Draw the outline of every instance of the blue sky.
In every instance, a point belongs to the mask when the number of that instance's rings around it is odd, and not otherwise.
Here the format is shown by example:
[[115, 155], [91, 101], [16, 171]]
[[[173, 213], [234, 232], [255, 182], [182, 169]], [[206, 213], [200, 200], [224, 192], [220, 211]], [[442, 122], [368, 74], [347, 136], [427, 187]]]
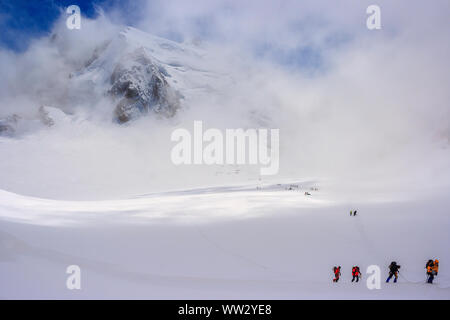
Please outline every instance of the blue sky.
[[[102, 8], [110, 20], [121, 25], [130, 25], [147, 32], [177, 41], [188, 40], [192, 37], [198, 37], [204, 40], [225, 43], [235, 43], [242, 51], [246, 48], [253, 51], [256, 56], [265, 58], [286, 66], [316, 72], [326, 68], [326, 54], [352, 44], [356, 39], [380, 35], [387, 35], [398, 27], [410, 22], [403, 17], [413, 16], [407, 10], [411, 10], [406, 0], [401, 2], [402, 6], [396, 7], [387, 0], [379, 0], [383, 5], [383, 31], [377, 33], [368, 31], [365, 25], [367, 4], [373, 3], [369, 0], [341, 0], [353, 6], [337, 5], [327, 0], [288, 0], [281, 2], [277, 0], [196, 0], [193, 4], [185, 0], [0, 0], [0, 49], [6, 49], [21, 53], [26, 50], [33, 39], [47, 35], [61, 12], [70, 5], [79, 5], [83, 17], [94, 18], [98, 15], [97, 8]], [[432, 21], [436, 21], [434, 11]], [[415, 8], [422, 13], [421, 8]]]
[[[80, 8], [83, 16], [94, 18], [98, 15], [96, 8], [100, 7], [107, 13], [113, 9], [118, 9], [120, 13], [121, 22], [132, 26], [136, 26], [136, 22], [143, 20], [143, 1], [139, 0], [130, 1], [126, 0], [39, 0], [0, 0], [0, 27], [2, 31], [2, 35], [0, 39], [0, 48], [12, 50], [16, 52], [22, 52], [26, 50], [33, 39], [47, 35], [50, 31], [54, 23], [62, 12], [70, 5], [77, 4]], [[287, 52], [281, 51], [271, 52], [271, 44], [265, 44], [257, 46], [257, 52], [262, 54], [270, 52], [276, 56], [278, 60], [284, 64], [298, 64], [304, 66], [309, 66], [315, 68], [321, 65], [322, 61], [320, 54], [315, 48], [309, 47], [303, 47]], [[210, 15], [202, 15], [196, 18], [197, 27], [196, 32], [201, 35], [207, 38], [216, 36], [216, 34], [209, 34], [213, 28], [213, 14]], [[181, 40], [176, 32], [172, 33], [166, 31], [161, 35], [176, 40]], [[159, 19], [160, 15], [149, 16], [147, 20]], [[159, 12], [156, 8], [152, 13]]]
[[0, 28], [1, 32], [0, 43], [0, 48], [6, 48], [15, 51], [24, 51], [28, 46], [31, 39], [45, 35], [50, 31], [53, 24], [58, 17], [61, 11], [69, 6], [74, 4], [79, 6], [83, 15], [91, 18], [97, 16], [96, 7], [100, 6], [106, 11], [110, 10], [113, 8], [118, 8], [128, 12], [127, 17], [129, 17], [127, 24], [133, 25], [134, 15], [140, 12], [133, 7], [139, 6], [139, 1], [101, 0], [0, 0]]

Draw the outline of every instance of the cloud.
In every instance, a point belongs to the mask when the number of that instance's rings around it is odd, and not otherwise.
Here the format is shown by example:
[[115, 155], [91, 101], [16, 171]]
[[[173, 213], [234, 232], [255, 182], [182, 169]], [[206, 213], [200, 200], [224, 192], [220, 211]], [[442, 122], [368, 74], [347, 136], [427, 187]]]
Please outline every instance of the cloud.
[[[227, 128], [265, 126], [280, 129], [280, 173], [281, 177], [300, 178], [310, 176], [342, 179], [374, 179], [394, 181], [409, 179], [431, 183], [448, 181], [449, 91], [448, 57], [450, 53], [448, 19], [447, 15], [449, 4], [445, 1], [435, 1], [432, 6], [421, 1], [378, 1], [382, 11], [382, 31], [369, 31], [365, 25], [369, 1], [343, 1], [338, 5], [325, 1], [205, 1], [193, 4], [182, 1], [149, 1], [141, 4], [141, 18], [133, 24], [147, 32], [185, 42], [202, 40], [201, 48], [208, 52], [200, 67], [224, 75], [224, 80], [201, 85], [211, 85], [214, 90], [209, 94], [199, 96], [184, 107], [173, 121], [158, 121], [149, 117], [123, 128], [111, 123], [111, 110], [106, 101], [72, 100], [68, 97], [90, 97], [82, 88], [71, 87], [68, 75], [84, 64], [95, 48], [117, 33], [127, 19], [120, 10], [109, 11], [95, 19], [83, 19], [81, 32], [72, 32], [64, 28], [64, 15], [56, 25], [52, 36], [35, 41], [25, 53], [17, 54], [0, 50], [0, 65], [3, 76], [0, 80], [0, 115], [35, 112], [40, 104], [50, 104], [74, 113], [87, 113], [104, 122], [92, 122], [31, 134], [23, 144], [0, 144], [1, 153], [9, 156], [10, 162], [1, 164], [0, 171], [4, 178], [0, 188], [59, 196], [70, 189], [81, 198], [95, 191], [101, 196], [134, 193], [147, 190], [189, 186], [196, 183], [226, 183], [222, 176], [217, 177], [211, 168], [174, 167], [168, 160], [170, 153], [170, 133], [176, 125], [191, 128], [193, 120], [202, 120], [210, 127]], [[34, 179], [16, 180], [24, 169], [35, 173]], [[53, 186], [43, 190], [37, 186], [46, 179]], [[45, 146], [38, 150], [32, 146], [43, 139]], [[65, 176], [66, 167], [70, 173], [74, 183]], [[15, 158], [29, 155], [30, 162]], [[251, 172], [244, 179], [258, 177]], [[41, 159], [37, 165], [33, 159]]]

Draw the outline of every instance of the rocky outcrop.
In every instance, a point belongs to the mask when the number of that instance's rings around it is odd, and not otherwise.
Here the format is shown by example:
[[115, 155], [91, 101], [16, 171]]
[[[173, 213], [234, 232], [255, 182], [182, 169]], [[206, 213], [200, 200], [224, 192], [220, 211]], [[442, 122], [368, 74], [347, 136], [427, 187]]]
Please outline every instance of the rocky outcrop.
[[65, 122], [66, 123], [72, 121], [71, 117], [58, 108], [46, 106], [41, 106], [37, 111], [37, 113], [25, 116], [20, 116], [16, 114], [9, 115], [0, 119], [0, 136], [10, 137], [16, 137], [30, 131], [37, 130], [43, 126], [51, 127]]
[[43, 124], [50, 127], [56, 125], [54, 124], [62, 122], [68, 120], [68, 116], [61, 110], [57, 108], [46, 106], [41, 106], [39, 109], [38, 113], [39, 119]]
[[115, 68], [110, 78], [111, 88], [109, 92], [117, 102], [114, 113], [116, 120], [120, 123], [124, 123], [136, 118], [140, 115], [150, 112], [154, 112], [169, 117], [174, 115], [180, 104], [180, 96], [168, 83], [165, 77], [167, 74], [163, 67], [159, 65], [148, 56], [143, 48], [140, 48], [122, 58]]
[[3, 118], [0, 118], [0, 136], [6, 136], [10, 137], [13, 136], [16, 131], [18, 120], [19, 122], [20, 117], [14, 114]]

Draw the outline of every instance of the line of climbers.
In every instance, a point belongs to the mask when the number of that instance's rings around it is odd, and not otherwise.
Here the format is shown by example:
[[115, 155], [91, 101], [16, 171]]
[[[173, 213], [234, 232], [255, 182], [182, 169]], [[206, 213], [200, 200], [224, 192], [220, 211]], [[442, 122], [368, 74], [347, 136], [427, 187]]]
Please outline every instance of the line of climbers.
[[[353, 283], [356, 279], [356, 282], [358, 282], [361, 276], [360, 268], [357, 266], [353, 266], [352, 269], [352, 281]], [[334, 276], [333, 282], [338, 282], [341, 274], [341, 266], [336, 267], [336, 266], [333, 268]]]
[[[426, 268], [427, 280], [428, 283], [433, 283], [434, 278], [438, 273], [439, 264], [439, 260], [435, 259], [434, 262], [431, 258], [426, 264]], [[389, 275], [386, 281], [388, 284], [392, 277], [394, 277], [394, 283], [396, 283], [398, 279], [399, 270], [401, 266], [394, 261], [388, 266], [389, 270]], [[351, 282], [358, 282], [362, 275], [359, 266], [352, 266], [352, 278]], [[335, 266], [333, 269], [334, 277], [333, 282], [338, 282], [341, 274], [341, 266]]]

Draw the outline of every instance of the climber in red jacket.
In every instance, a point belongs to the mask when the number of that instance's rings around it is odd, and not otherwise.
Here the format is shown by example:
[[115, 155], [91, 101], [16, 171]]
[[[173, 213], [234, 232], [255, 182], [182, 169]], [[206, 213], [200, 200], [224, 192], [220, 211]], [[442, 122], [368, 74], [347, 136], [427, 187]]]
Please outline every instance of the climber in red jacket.
[[352, 277], [353, 275], [352, 281], [353, 283], [356, 279], [356, 282], [358, 282], [360, 277], [362, 276], [360, 270], [361, 269], [357, 266], [354, 266], [352, 269]]
[[341, 266], [337, 267], [335, 266], [333, 269], [333, 270], [335, 277], [333, 280], [333, 282], [338, 282], [339, 279], [341, 274], [340, 269], [341, 271]]

